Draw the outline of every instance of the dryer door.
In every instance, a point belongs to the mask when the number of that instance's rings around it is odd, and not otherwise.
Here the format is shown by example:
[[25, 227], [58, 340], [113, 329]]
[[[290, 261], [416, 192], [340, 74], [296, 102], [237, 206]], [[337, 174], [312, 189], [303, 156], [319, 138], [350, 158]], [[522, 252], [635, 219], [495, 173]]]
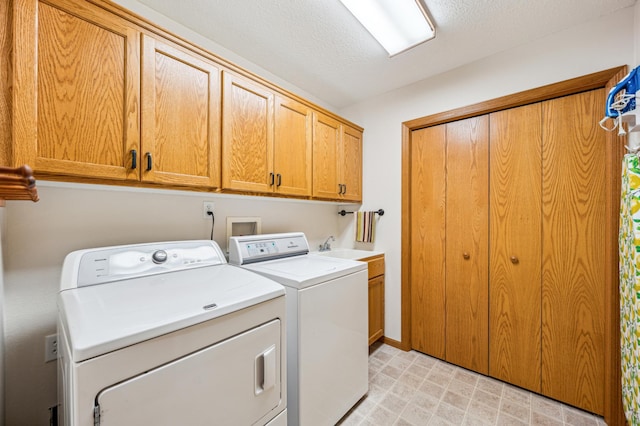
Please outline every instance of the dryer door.
[[100, 418], [98, 424], [119, 426], [134, 425], [205, 425], [220, 424], [235, 425], [256, 423], [280, 404], [281, 394], [280, 337], [280, 320], [270, 322], [103, 390], [97, 395], [96, 400]]

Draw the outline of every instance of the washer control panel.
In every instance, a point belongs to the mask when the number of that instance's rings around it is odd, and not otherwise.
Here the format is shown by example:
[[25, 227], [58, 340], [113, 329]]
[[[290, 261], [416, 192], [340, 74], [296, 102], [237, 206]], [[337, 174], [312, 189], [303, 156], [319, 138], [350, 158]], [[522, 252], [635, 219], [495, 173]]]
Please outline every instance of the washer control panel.
[[[110, 247], [98, 249], [81, 250], [67, 255], [75, 257], [71, 267], [76, 269], [70, 273], [77, 282], [70, 287], [78, 287], [98, 284], [125, 279], [198, 267], [225, 264], [226, 261], [218, 245], [212, 241], [202, 240], [204, 241], [189, 241], [156, 243]], [[70, 272], [63, 270], [63, 274]]]
[[303, 255], [309, 253], [309, 246], [304, 233], [297, 233], [269, 234], [246, 236], [235, 236], [230, 238], [229, 249], [229, 263], [236, 265], [240, 265], [281, 258], [299, 255]]

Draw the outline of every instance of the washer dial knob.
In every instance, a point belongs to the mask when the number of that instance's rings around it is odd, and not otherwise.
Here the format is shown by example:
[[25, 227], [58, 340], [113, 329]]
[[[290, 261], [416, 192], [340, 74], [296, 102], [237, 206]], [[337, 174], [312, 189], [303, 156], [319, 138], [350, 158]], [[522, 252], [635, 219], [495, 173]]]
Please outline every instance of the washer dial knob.
[[152, 260], [155, 264], [159, 264], [163, 263], [167, 260], [168, 256], [166, 251], [164, 250], [158, 250], [154, 252], [152, 256]]

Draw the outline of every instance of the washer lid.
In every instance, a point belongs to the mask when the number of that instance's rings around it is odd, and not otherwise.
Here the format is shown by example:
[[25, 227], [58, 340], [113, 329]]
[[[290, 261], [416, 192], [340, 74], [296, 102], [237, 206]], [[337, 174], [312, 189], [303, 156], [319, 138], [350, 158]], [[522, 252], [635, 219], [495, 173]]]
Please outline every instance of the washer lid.
[[242, 266], [245, 268], [272, 279], [288, 287], [300, 288], [304, 288], [367, 269], [367, 263], [352, 260], [310, 255], [302, 255], [293, 257], [255, 263]]
[[273, 281], [233, 266], [225, 264], [154, 275], [103, 284], [63, 290], [58, 295], [58, 306], [61, 322], [69, 339], [71, 351], [70, 357], [73, 362], [78, 362], [230, 313], [284, 295], [284, 288]]

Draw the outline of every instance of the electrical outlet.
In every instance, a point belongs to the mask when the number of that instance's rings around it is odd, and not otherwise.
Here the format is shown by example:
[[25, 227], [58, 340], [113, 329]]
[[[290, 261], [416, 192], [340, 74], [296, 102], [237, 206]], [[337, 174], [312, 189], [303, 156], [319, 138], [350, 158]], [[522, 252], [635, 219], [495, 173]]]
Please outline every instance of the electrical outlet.
[[211, 220], [211, 216], [207, 214], [209, 213], [207, 212], [214, 212], [214, 202], [212, 201], [204, 201], [203, 204], [203, 219], [206, 219]]
[[45, 362], [55, 361], [58, 356], [58, 337], [56, 333], [51, 335], [45, 336]]

